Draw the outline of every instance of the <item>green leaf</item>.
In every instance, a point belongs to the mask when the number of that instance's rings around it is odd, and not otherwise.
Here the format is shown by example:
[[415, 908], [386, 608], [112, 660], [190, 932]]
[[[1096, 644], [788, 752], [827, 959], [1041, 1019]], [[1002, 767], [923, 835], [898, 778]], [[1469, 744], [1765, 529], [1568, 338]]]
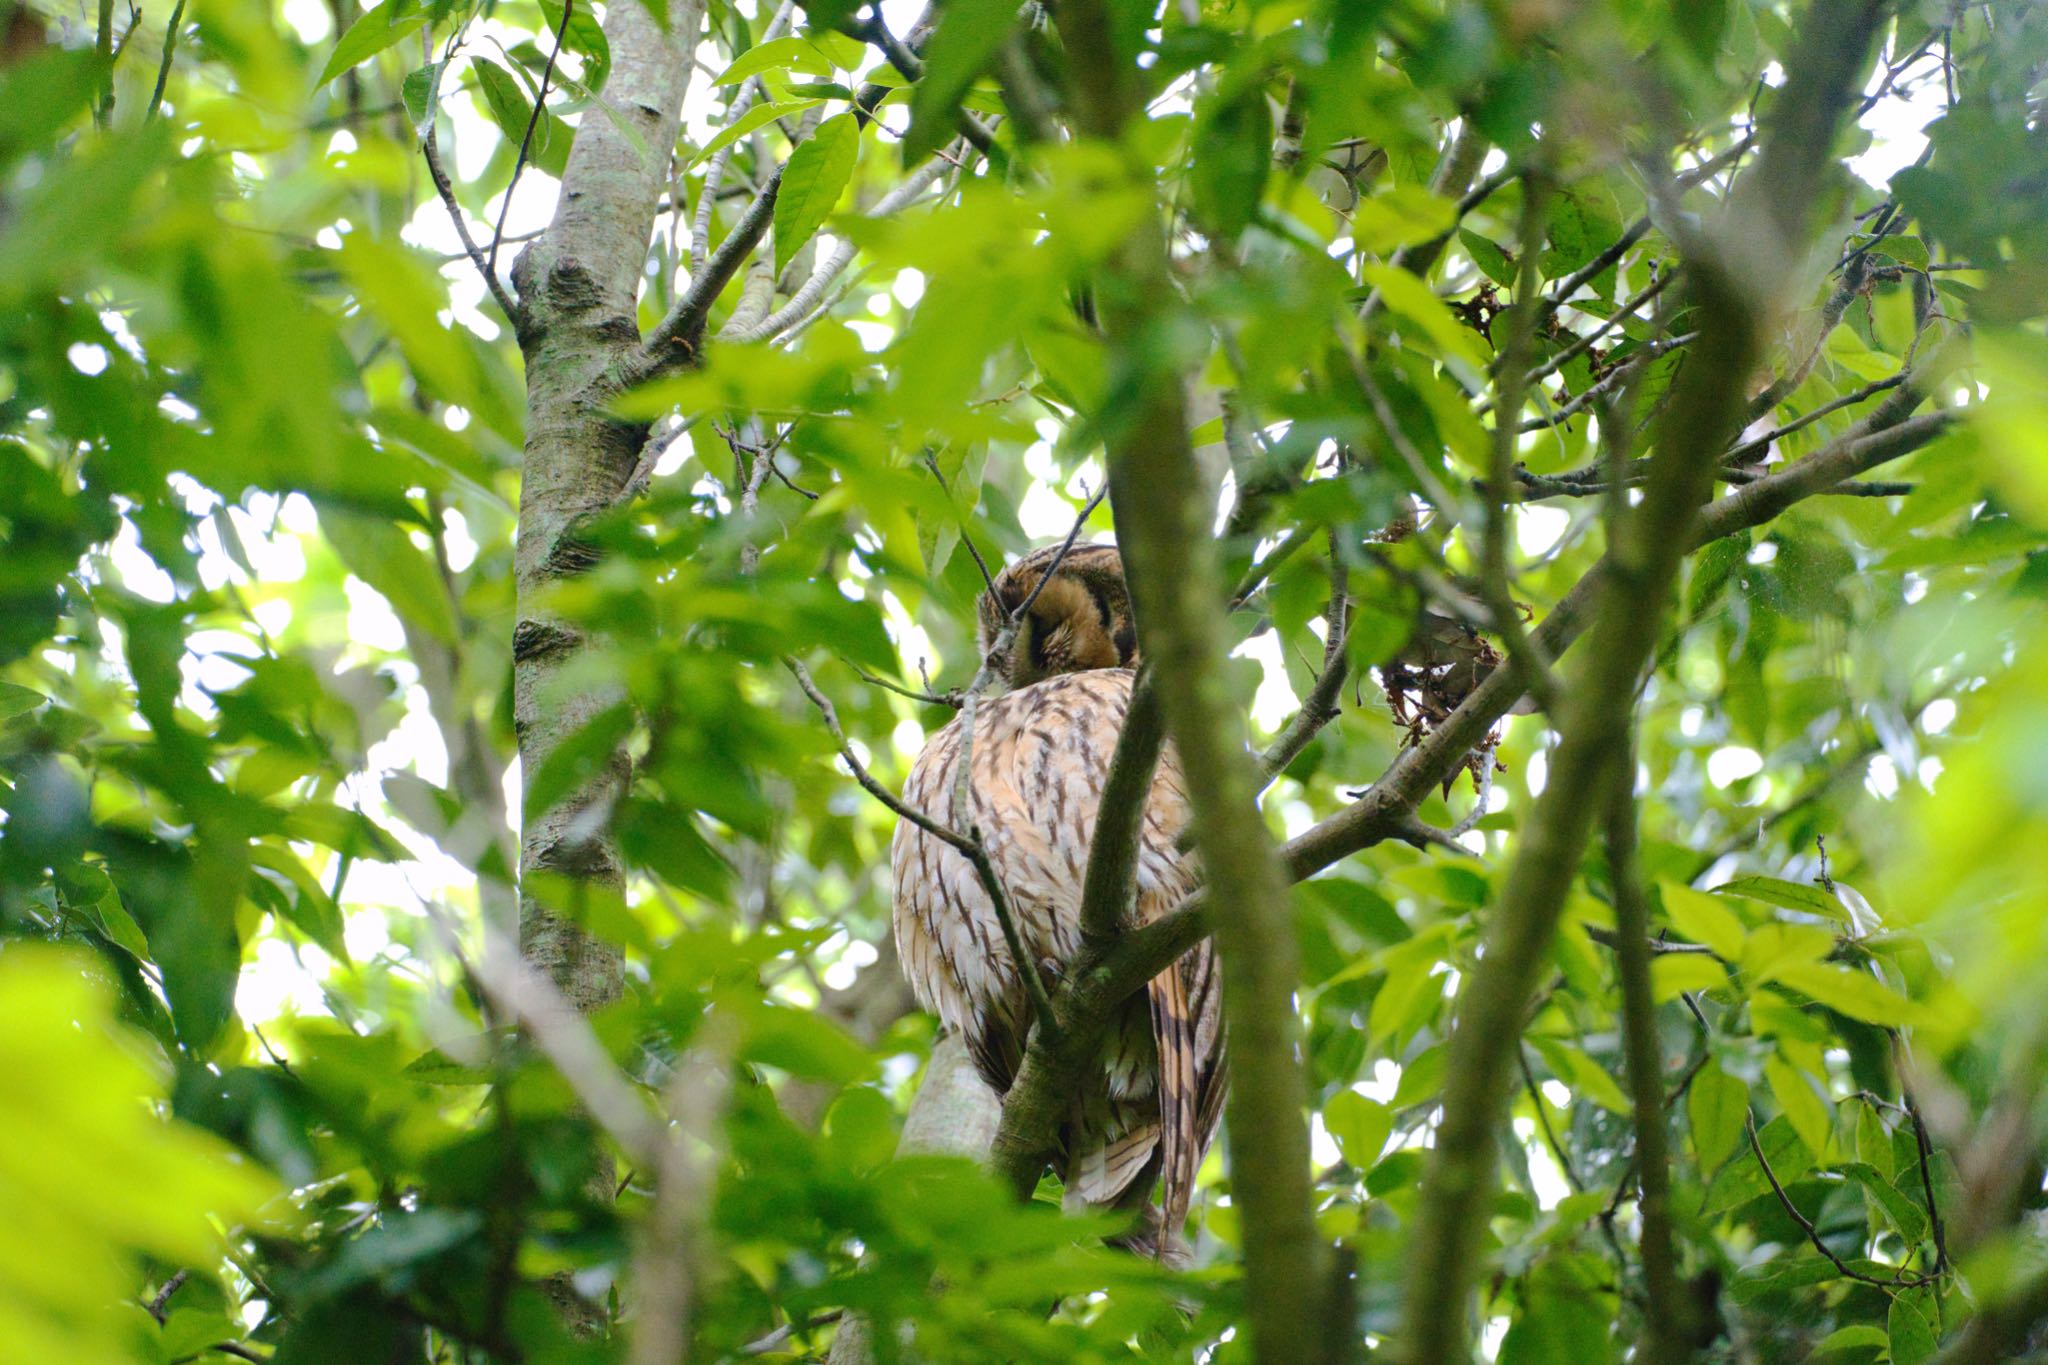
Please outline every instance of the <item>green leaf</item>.
[[1533, 1038], [1531, 1043], [1543, 1057], [1553, 1073], [1579, 1097], [1593, 1102], [1615, 1114], [1627, 1117], [1632, 1115], [1632, 1105], [1613, 1073], [1599, 1064], [1581, 1048], [1575, 1045], [1548, 1038]]
[[1459, 240], [1476, 265], [1495, 285], [1510, 286], [1515, 281], [1516, 267], [1501, 247], [1469, 229], [1459, 229]]
[[503, 67], [487, 59], [479, 57], [471, 60], [478, 77], [480, 90], [491, 118], [512, 146], [516, 149], [525, 138], [532, 111], [532, 106], [520, 81]]
[[538, 0], [549, 33], [562, 32], [564, 47], [587, 58], [582, 85], [592, 92], [601, 90], [609, 73], [611, 54], [602, 26], [587, 0], [579, 0], [570, 13], [566, 30], [562, 28], [563, 10], [561, 0]]
[[205, 1292], [227, 1249], [213, 1221], [233, 1228], [274, 1198], [270, 1216], [290, 1216], [273, 1180], [243, 1154], [186, 1122], [167, 1119], [163, 1053], [120, 1023], [105, 964], [95, 953], [10, 939], [0, 957], [0, 1124], [8, 1134], [6, 1159], [0, 1162], [0, 1205], [9, 1211], [8, 1254], [0, 1257], [0, 1340], [10, 1361], [126, 1362], [146, 1343], [194, 1343], [215, 1329], [182, 1300], [161, 1335], [137, 1305], [126, 1318], [117, 1305], [141, 1289], [141, 1254], [161, 1265], [195, 1268], [186, 1300]]
[[1832, 1129], [1830, 1106], [1817, 1090], [1814, 1081], [1781, 1053], [1774, 1053], [1764, 1061], [1764, 1073], [1774, 1097], [1806, 1147], [1817, 1156], [1825, 1154]]
[[851, 1084], [872, 1080], [878, 1067], [866, 1050], [825, 1017], [802, 1010], [765, 1005], [750, 1018], [744, 1052], [749, 1059], [777, 1067], [804, 1078]]
[[417, 32], [429, 22], [433, 12], [424, 8], [408, 10], [405, 0], [385, 0], [385, 2], [362, 14], [339, 39], [316, 83], [316, 87], [326, 84], [344, 72]]
[[1725, 537], [1711, 542], [1695, 560], [1687, 590], [1687, 618], [1697, 621], [1704, 610], [1718, 598], [1730, 580], [1737, 566], [1745, 561], [1752, 548], [1750, 534], [1746, 530], [1738, 536]]
[[349, 961], [342, 912], [297, 856], [286, 849], [259, 843], [250, 845], [249, 856], [252, 866], [276, 872], [289, 883], [295, 893], [285, 898], [290, 921], [340, 962]]
[[729, 85], [769, 70], [789, 70], [820, 77], [831, 76], [835, 69], [833, 62], [808, 37], [786, 36], [758, 44], [739, 56], [711, 83], [715, 86]]
[[1687, 993], [1696, 993], [1718, 989], [1728, 984], [1728, 973], [1721, 963], [1705, 954], [1693, 953], [1663, 953], [1654, 958], [1651, 965], [1653, 997], [1658, 1003], [1665, 1003]]
[[1915, 1021], [1915, 1005], [1866, 971], [1829, 962], [1794, 962], [1777, 969], [1771, 978], [1848, 1017], [1885, 1028], [1901, 1027]]
[[1198, 110], [1189, 174], [1195, 218], [1209, 233], [1226, 240], [1233, 240], [1254, 220], [1272, 161], [1273, 117], [1262, 87], [1252, 83], [1210, 99]]
[[1368, 1031], [1373, 1038], [1394, 1042], [1404, 1038], [1441, 1005], [1445, 982], [1442, 976], [1431, 972], [1425, 963], [1413, 967], [1389, 965], [1385, 980], [1373, 1001], [1368, 1019]]
[[856, 1169], [869, 1169], [882, 1165], [894, 1154], [898, 1139], [898, 1127], [895, 1110], [886, 1095], [871, 1087], [858, 1086], [845, 1090], [827, 1110], [822, 1128], [825, 1137], [847, 1165]]
[[1925, 1212], [1916, 1200], [1895, 1187], [1884, 1173], [1864, 1162], [1842, 1163], [1837, 1169], [1863, 1187], [1869, 1203], [1875, 1206], [1909, 1244], [1916, 1244], [1928, 1235], [1929, 1225]]
[[1779, 923], [1760, 925], [1746, 937], [1738, 967], [1755, 985], [1782, 979], [1783, 974], [1803, 963], [1818, 963], [1834, 948], [1833, 936], [1817, 927]]
[[1440, 1094], [1448, 1066], [1448, 1047], [1437, 1043], [1405, 1064], [1392, 1101], [1392, 1108], [1397, 1111], [1431, 1100]]
[[911, 89], [911, 124], [903, 140], [902, 153], [906, 165], [914, 163], [944, 144], [953, 135], [957, 110], [964, 93], [987, 64], [1016, 23], [1019, 7], [1014, 0], [952, 0], [942, 8], [940, 21], [925, 52], [925, 72]]
[[1923, 1365], [1934, 1358], [1937, 1348], [1937, 1338], [1929, 1319], [1916, 1301], [1916, 1294], [1901, 1293], [1893, 1298], [1887, 1317], [1887, 1327], [1892, 1365]]
[[1741, 1082], [1730, 1076], [1717, 1063], [1709, 1061], [1697, 1072], [1687, 1092], [1687, 1115], [1700, 1169], [1703, 1173], [1717, 1171], [1743, 1142], [1743, 1131], [1748, 1108], [1748, 1089]]
[[300, 1292], [310, 1300], [330, 1298], [366, 1282], [387, 1276], [443, 1254], [475, 1235], [484, 1224], [483, 1214], [475, 1209], [425, 1209], [387, 1213], [377, 1225], [353, 1240], [305, 1280]]
[[1893, 1173], [1893, 1146], [1890, 1132], [1876, 1106], [1866, 1100], [1856, 1106], [1854, 1146], [1859, 1160], [1871, 1166], [1889, 1181]]
[[215, 1346], [241, 1339], [241, 1326], [218, 1311], [180, 1308], [167, 1313], [158, 1345], [165, 1361], [181, 1361], [197, 1356]]
[[93, 908], [93, 913], [109, 940], [127, 951], [139, 961], [146, 961], [150, 957], [147, 941], [140, 927], [122, 904], [117, 891], [110, 887], [109, 891]]
[[[1455, 203], [1417, 186], [1399, 183], [1379, 190], [1354, 206], [1351, 223], [1353, 240], [1358, 249], [1383, 258], [1400, 248], [1434, 240], [1451, 232], [1457, 216]], [[1485, 272], [1488, 264], [1479, 258], [1489, 249], [1513, 275], [1500, 248], [1473, 233], [1461, 238]]]
[[694, 165], [708, 158], [728, 145], [773, 121], [799, 114], [824, 102], [818, 98], [774, 103], [763, 101], [753, 106], [738, 120], [725, 127], [694, 155], [690, 164]]
[[1890, 1343], [1886, 1331], [1870, 1324], [1853, 1324], [1834, 1330], [1813, 1347], [1813, 1354], [1817, 1356], [1854, 1349], [1887, 1348]]
[[1805, 912], [1835, 920], [1847, 919], [1846, 911], [1837, 899], [1822, 888], [1763, 876], [1744, 876], [1714, 888], [1716, 894], [1738, 896], [1761, 901], [1782, 908]]
[[[1748, 1152], [1746, 1140], [1742, 1150], [1721, 1168], [1709, 1187], [1700, 1212], [1702, 1218], [1710, 1218], [1770, 1192], [1770, 1184], [1753, 1153]], [[1789, 1120], [1781, 1115], [1759, 1128], [1758, 1142], [1779, 1182], [1785, 1184], [1795, 1181], [1813, 1167], [1815, 1156], [1801, 1139]]]
[[32, 689], [14, 683], [0, 682], [0, 722], [32, 710], [48, 701], [47, 697]]
[[1421, 281], [1405, 270], [1372, 262], [1361, 269], [1363, 284], [1377, 291], [1389, 310], [1415, 324], [1425, 338], [1434, 344], [1443, 358], [1460, 360], [1475, 373], [1483, 372], [1486, 364], [1478, 336], [1459, 322], [1442, 300]]
[[1324, 1126], [1336, 1141], [1346, 1162], [1358, 1170], [1369, 1170], [1377, 1161], [1392, 1130], [1393, 1114], [1388, 1106], [1369, 1099], [1353, 1090], [1346, 1089], [1333, 1096], [1323, 1110]]
[[423, 133], [427, 125], [444, 63], [434, 62], [409, 72], [403, 79], [401, 86], [401, 98], [416, 131]]
[[555, 748], [527, 782], [523, 803], [529, 821], [545, 815], [571, 794], [597, 778], [610, 765], [637, 721], [633, 706], [623, 702], [600, 709]]
[[350, 572], [387, 599], [401, 618], [439, 642], [453, 644], [458, 637], [452, 602], [431, 555], [414, 544], [406, 532], [388, 519], [347, 510], [329, 502], [320, 507], [322, 532]]
[[774, 207], [776, 270], [779, 275], [796, 253], [824, 223], [850, 180], [858, 154], [859, 132], [853, 115], [848, 112], [822, 122], [811, 137], [793, 151], [786, 164]]
[[1747, 933], [1739, 920], [1719, 899], [1676, 882], [1664, 881], [1659, 884], [1662, 902], [1667, 916], [1680, 933], [1688, 939], [1706, 946], [1723, 959], [1732, 962], [1740, 958]]

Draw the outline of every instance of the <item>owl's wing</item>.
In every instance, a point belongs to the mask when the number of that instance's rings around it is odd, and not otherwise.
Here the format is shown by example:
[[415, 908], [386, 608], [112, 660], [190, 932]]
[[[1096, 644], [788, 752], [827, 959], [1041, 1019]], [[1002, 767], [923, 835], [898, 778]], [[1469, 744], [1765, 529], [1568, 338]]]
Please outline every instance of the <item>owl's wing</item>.
[[1186, 1214], [1201, 1156], [1199, 1142], [1199, 1069], [1195, 1043], [1195, 1023], [1183, 975], [1176, 963], [1148, 982], [1148, 997], [1158, 1061], [1158, 1090], [1165, 1229], [1178, 1230]]
[[[1199, 1165], [1214, 1133], [1223, 1089], [1220, 986], [1212, 947], [1207, 939], [1151, 980], [1147, 989], [1157, 1055], [1163, 1213], [1162, 1236], [1177, 1234], [1186, 1218]], [[1177, 760], [1170, 751], [1163, 755], [1148, 801], [1140, 856], [1139, 919], [1149, 921], [1171, 910], [1197, 883], [1189, 857], [1177, 845], [1187, 822], [1187, 800]]]

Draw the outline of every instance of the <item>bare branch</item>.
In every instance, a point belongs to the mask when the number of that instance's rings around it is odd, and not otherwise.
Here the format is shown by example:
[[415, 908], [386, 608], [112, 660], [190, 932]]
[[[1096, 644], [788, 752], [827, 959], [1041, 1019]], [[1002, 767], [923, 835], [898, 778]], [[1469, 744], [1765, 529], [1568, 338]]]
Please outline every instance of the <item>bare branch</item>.
[[493, 297], [516, 330], [520, 327], [523, 314], [519, 305], [496, 276], [492, 267], [470, 233], [464, 213], [456, 198], [452, 184], [439, 156], [435, 119], [431, 113], [422, 149], [436, 191], [448, 213], [467, 256], [475, 266]]
[[504, 239], [504, 228], [516, 187], [529, 157], [532, 142], [536, 129], [546, 114], [545, 102], [575, 6], [576, 0], [562, 0], [562, 13], [554, 37], [554, 44], [547, 57], [526, 126], [523, 133], [507, 187], [501, 200], [500, 210], [485, 264], [487, 277], [495, 278], [495, 265], [500, 247]]
[[710, 310], [725, 287], [752, 253], [772, 224], [775, 201], [780, 189], [783, 170], [779, 167], [762, 187], [744, 215], [715, 250], [693, 273], [688, 288], [680, 295], [620, 377], [626, 388], [644, 383], [668, 371], [694, 363]]
[[1678, 271], [1668, 271], [1620, 306], [1596, 328], [1582, 336], [1570, 346], [1528, 372], [1526, 382], [1533, 386], [1589, 350], [1607, 335], [1663, 293], [1679, 276]]
[[1621, 385], [1634, 379], [1648, 362], [1697, 340], [1699, 334], [1696, 332], [1647, 342], [1630, 355], [1625, 361], [1561, 407], [1542, 416], [1523, 420], [1517, 429], [1524, 433], [1548, 429], [1561, 424], [1607, 396]]
[[172, 66], [176, 44], [187, 0], [176, 0], [166, 26], [165, 37], [158, 73], [145, 113], [145, 121], [153, 120], [158, 116]]
[[1319, 732], [1341, 714], [1341, 693], [1349, 672], [1348, 641], [1352, 617], [1348, 586], [1348, 570], [1337, 549], [1335, 530], [1331, 531], [1331, 597], [1325, 612], [1325, 642], [1323, 667], [1312, 689], [1259, 759], [1261, 786], [1270, 784], [1303, 751]]
[[[738, 343], [758, 342], [789, 330], [803, 322], [822, 298], [827, 288], [853, 261], [858, 250], [850, 240], [837, 241], [832, 252], [788, 302], [747, 328], [721, 332], [720, 341]], [[867, 216], [878, 219], [886, 218], [909, 206], [951, 167], [944, 159], [934, 159], [910, 174], [871, 208]]]
[[[714, 207], [736, 143], [729, 143], [715, 152], [706, 169], [692, 221], [691, 266], [694, 275], [710, 255], [710, 237]], [[748, 112], [763, 92], [759, 75], [746, 79], [727, 107], [724, 126], [732, 127]], [[760, 40], [765, 43], [781, 37], [790, 27], [796, 0], [782, 0], [764, 31]]]
[[1102, 788], [1084, 876], [1079, 915], [1083, 944], [1107, 945], [1116, 939], [1133, 916], [1138, 851], [1154, 776], [1164, 745], [1164, 728], [1154, 675], [1148, 666], [1140, 669], [1131, 689], [1123, 721]]
[[1645, 1359], [1680, 1362], [1691, 1355], [1691, 1310], [1679, 1278], [1672, 1239], [1666, 1096], [1661, 1070], [1651, 978], [1648, 914], [1637, 858], [1637, 822], [1634, 747], [1626, 744], [1616, 756], [1609, 776], [1605, 834], [1616, 923], [1617, 973], [1621, 990], [1624, 1057], [1636, 1128], [1635, 1160], [1641, 1227], [1639, 1242], [1650, 1309], [1646, 1317]]

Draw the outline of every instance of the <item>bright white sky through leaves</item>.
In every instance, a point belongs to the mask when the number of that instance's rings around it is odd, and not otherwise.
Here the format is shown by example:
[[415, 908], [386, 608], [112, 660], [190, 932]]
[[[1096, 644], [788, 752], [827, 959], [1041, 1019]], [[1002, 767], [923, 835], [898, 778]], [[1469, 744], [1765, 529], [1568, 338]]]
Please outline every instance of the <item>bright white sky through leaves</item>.
[[[340, 898], [349, 909], [346, 937], [359, 964], [390, 946], [386, 915], [419, 916], [423, 896], [470, 906], [472, 875], [385, 810], [378, 790], [344, 791], [415, 851], [414, 862], [393, 866], [357, 861]], [[257, 1025], [285, 1013], [326, 1014], [317, 983], [333, 966], [316, 947], [293, 949], [275, 937], [259, 942], [240, 980], [237, 1009]], [[1938, 66], [1929, 61], [1922, 69], [1934, 73], [1879, 104], [1863, 121], [1874, 142], [1851, 166], [1875, 187], [1919, 156], [1926, 142], [1919, 130], [1942, 110], [1943, 94]], [[494, 339], [500, 325], [482, 306], [485, 294], [438, 200], [427, 196], [402, 234], [408, 242], [446, 257], [454, 320]], [[406, 717], [394, 732], [372, 750], [370, 768], [377, 773], [409, 769], [430, 781], [445, 782], [446, 754], [413, 669], [402, 662], [393, 666], [406, 700]], [[271, 517], [234, 514], [258, 573], [267, 581], [292, 582], [305, 571], [299, 536], [315, 534], [311, 507], [291, 497]], [[1273, 633], [1268, 630], [1237, 651], [1261, 664], [1264, 677], [1253, 704], [1254, 723], [1268, 731], [1295, 709]], [[454, 172], [463, 179], [480, 172], [496, 134], [470, 98], [444, 99], [442, 110], [453, 126]], [[543, 228], [553, 212], [560, 183], [530, 166], [522, 176], [504, 228], [510, 238]], [[349, 634], [353, 640], [387, 642], [403, 639], [396, 617], [378, 593], [351, 579], [349, 586]], [[129, 588], [160, 600], [169, 580], [145, 555], [127, 526], [110, 548], [111, 560]], [[1047, 490], [1036, 488], [1019, 509], [1024, 528], [1036, 540], [1063, 536], [1071, 523], [1071, 505]], [[1521, 509], [1518, 539], [1525, 555], [1540, 555], [1563, 533], [1569, 514], [1557, 508]], [[699, 143], [709, 138], [726, 92], [713, 90], [701, 74], [691, 81], [684, 135]], [[309, 45], [333, 41], [331, 17], [323, 0], [283, 0], [283, 16]], [[199, 559], [207, 584], [248, 581], [210, 535]], [[1569, 1192], [1540, 1143], [1532, 1143], [1532, 1171], [1546, 1207]], [[484, 52], [526, 36], [489, 20], [472, 25], [470, 42]], [[206, 715], [211, 708], [192, 684], [231, 664], [187, 658], [187, 702]], [[893, 31], [906, 33], [923, 8], [922, 0], [884, 0], [883, 12]], [[1044, 477], [1054, 476], [1049, 447], [1033, 446], [1026, 454], [1027, 468]], [[1065, 485], [1072, 498], [1101, 478], [1092, 465]], [[519, 810], [516, 760], [507, 781], [508, 809]], [[905, 112], [892, 105], [883, 122], [900, 130]], [[352, 150], [353, 137], [337, 131], [332, 150]], [[471, 223], [473, 235], [488, 242], [492, 224]], [[914, 654], [920, 631], [899, 621]], [[518, 249], [509, 246], [499, 258], [506, 272]], [[1896, 792], [1896, 779], [1872, 789]], [[367, 661], [361, 655], [339, 661], [345, 666]]]

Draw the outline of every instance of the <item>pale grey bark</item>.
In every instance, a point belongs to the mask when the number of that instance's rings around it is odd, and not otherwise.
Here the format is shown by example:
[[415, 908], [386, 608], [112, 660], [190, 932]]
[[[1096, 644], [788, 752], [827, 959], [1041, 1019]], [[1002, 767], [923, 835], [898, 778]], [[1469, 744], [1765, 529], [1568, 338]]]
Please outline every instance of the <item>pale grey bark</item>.
[[[672, 8], [667, 32], [657, 25], [644, 5], [628, 1], [608, 6], [603, 25], [614, 62], [604, 96], [618, 120], [594, 112], [583, 118], [565, 171], [555, 219], [513, 265], [529, 391], [515, 567], [518, 604], [513, 646], [514, 713], [522, 771], [528, 780], [593, 717], [622, 700], [620, 692], [579, 668], [589, 644], [580, 628], [547, 613], [542, 599], [552, 584], [589, 566], [593, 553], [576, 535], [578, 525], [612, 505], [635, 469], [647, 427], [607, 415], [618, 372], [640, 344], [636, 302], [703, 12], [703, 0], [685, 0]], [[578, 1008], [591, 1009], [616, 997], [621, 987], [619, 950], [586, 932], [535, 896], [535, 873], [553, 872], [615, 892], [624, 877], [607, 818], [629, 778], [629, 760], [617, 751], [599, 773], [548, 811], [528, 811], [521, 827], [521, 950]]]
[[[979, 1076], [962, 1037], [948, 1033], [935, 1044], [922, 1085], [914, 1098], [899, 1141], [898, 1156], [929, 1154], [961, 1156], [979, 1162], [986, 1158], [1001, 1117], [1002, 1101]], [[848, 1317], [836, 1333], [827, 1365], [867, 1365], [873, 1358], [871, 1335], [865, 1320]]]

